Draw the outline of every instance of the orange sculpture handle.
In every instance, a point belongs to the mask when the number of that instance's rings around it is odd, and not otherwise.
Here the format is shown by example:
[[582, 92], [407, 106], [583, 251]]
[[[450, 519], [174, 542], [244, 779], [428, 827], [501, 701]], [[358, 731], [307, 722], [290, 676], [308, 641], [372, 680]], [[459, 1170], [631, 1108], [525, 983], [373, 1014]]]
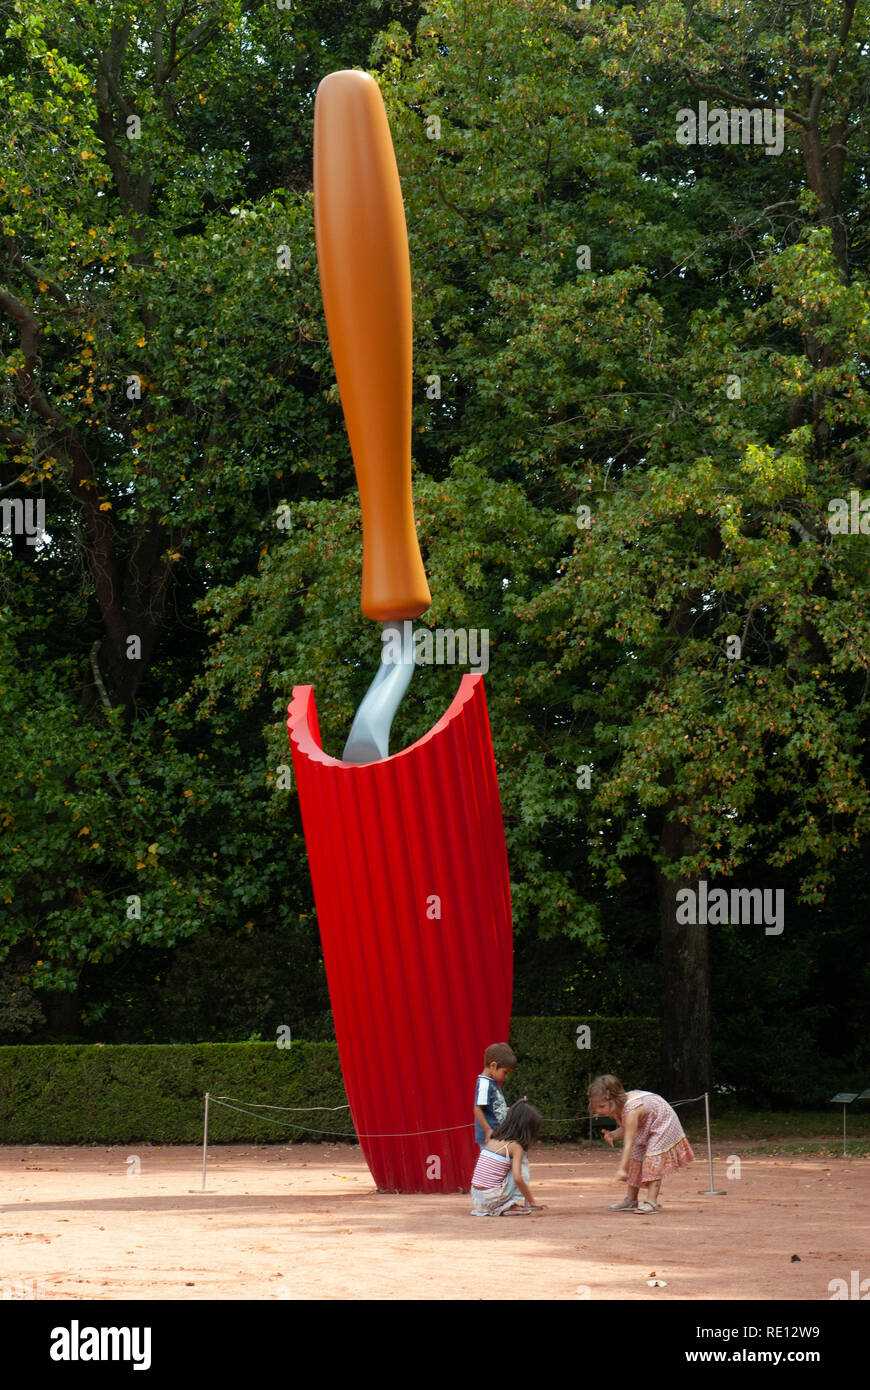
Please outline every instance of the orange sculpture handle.
[[349, 70], [330, 74], [318, 85], [314, 119], [314, 210], [317, 254], [328, 335], [359, 488], [363, 530], [362, 611], [374, 620], [389, 621], [417, 617], [432, 603], [416, 535], [411, 484], [412, 321], [410, 268], [405, 217], [398, 172], [384, 105], [376, 81], [363, 71]]

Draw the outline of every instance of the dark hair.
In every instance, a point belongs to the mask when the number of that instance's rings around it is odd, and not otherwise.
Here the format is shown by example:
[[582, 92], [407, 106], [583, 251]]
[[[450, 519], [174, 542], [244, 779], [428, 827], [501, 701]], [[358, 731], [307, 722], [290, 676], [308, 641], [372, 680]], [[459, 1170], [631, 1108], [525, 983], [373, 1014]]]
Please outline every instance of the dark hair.
[[490, 1138], [501, 1140], [518, 1142], [524, 1150], [528, 1150], [538, 1137], [542, 1126], [542, 1118], [538, 1110], [524, 1099], [510, 1106], [504, 1119], [491, 1134]]
[[517, 1064], [517, 1058], [507, 1043], [495, 1043], [486, 1048], [484, 1059], [484, 1066], [488, 1067], [494, 1062], [500, 1066], [504, 1066], [513, 1070]]

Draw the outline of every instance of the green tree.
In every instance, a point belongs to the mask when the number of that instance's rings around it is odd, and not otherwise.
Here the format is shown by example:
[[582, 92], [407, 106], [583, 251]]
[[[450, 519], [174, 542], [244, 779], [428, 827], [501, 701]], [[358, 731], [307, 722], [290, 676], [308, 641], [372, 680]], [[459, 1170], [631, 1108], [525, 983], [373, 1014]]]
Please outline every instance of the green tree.
[[179, 713], [177, 702], [199, 671], [208, 636], [193, 607], [210, 588], [249, 572], [298, 498], [330, 495], [341, 450], [319, 386], [326, 355], [319, 310], [308, 186], [312, 86], [329, 67], [362, 60], [379, 19], [416, 13], [409, 4], [334, 6], [320, 20], [314, 4], [217, 3], [12, 3], [2, 0], [0, 88], [5, 110], [0, 206], [4, 275], [0, 290], [0, 497], [7, 509], [38, 498], [46, 505], [46, 536], [34, 547], [16, 526], [0, 540], [3, 722], [20, 740], [0, 775], [2, 943], [35, 986], [67, 994], [63, 1031], [75, 1031], [75, 986], [86, 971], [134, 948], [165, 949], [202, 928], [246, 929], [253, 913], [291, 924], [307, 920], [294, 901], [304, 867], [292, 860], [287, 901], [287, 796], [275, 796], [259, 728], [236, 710], [211, 730]]
[[[713, 928], [718, 1067], [758, 1077], [764, 1054], [753, 1037], [765, 1010], [799, 1006], [832, 1047], [855, 1045], [800, 988], [824, 990], [825, 941], [815, 932], [844, 899], [836, 869], [857, 864], [866, 835], [867, 538], [828, 530], [828, 500], [867, 486], [866, 19], [841, 2], [800, 9], [706, 7], [440, 3], [419, 7], [216, 6], [200, 20], [182, 7], [44, 5], [25, 12], [1, 70], [15, 138], [0, 197], [13, 296], [38, 326], [5, 312], [5, 484], [22, 496], [45, 489], [51, 544], [7, 543], [8, 642], [1, 650], [3, 711], [23, 739], [20, 763], [3, 771], [0, 814], [15, 817], [2, 877], [15, 906], [6, 944], [32, 943], [44, 980], [110, 982], [125, 952], [148, 941], [180, 1012], [212, 1021], [215, 971], [194, 1000], [198, 959], [236, 960], [246, 984], [228, 1027], [244, 1029], [253, 976], [247, 931], [299, 933], [305, 1011], [316, 1013], [310, 892], [298, 817], [276, 771], [288, 758], [283, 712], [294, 683], [314, 683], [326, 746], [337, 753], [379, 656], [378, 633], [358, 613], [359, 512], [317, 290], [308, 170], [312, 89], [331, 66], [377, 68], [396, 146], [408, 217], [415, 304], [415, 505], [435, 602], [426, 623], [490, 630], [487, 694], [503, 798], [520, 957], [547, 977], [521, 985], [537, 1001], [664, 1003], [672, 1085], [686, 1096], [709, 1082], [709, 932], [676, 922], [676, 893], [700, 879], [786, 887], [786, 934], [747, 945], [736, 928]], [[779, 158], [753, 146], [684, 147], [676, 141], [676, 113], [716, 87], [759, 105], [785, 106], [787, 142]], [[455, 691], [456, 669], [421, 668], [397, 720], [395, 747], [430, 728]], [[33, 391], [38, 386], [88, 446], [95, 486], [75, 489], [75, 440], [40, 414]], [[783, 1017], [767, 1093], [782, 1094], [802, 1054]], [[837, 998], [858, 999], [843, 967], [854, 942], [852, 923], [829, 939], [839, 963]], [[110, 1004], [86, 988], [88, 1017], [121, 1026], [133, 1003]], [[114, 908], [142, 887], [150, 921], [124, 928]], [[153, 627], [141, 671], [128, 671], [125, 639]], [[17, 668], [46, 674], [37, 700], [11, 693]], [[739, 1052], [720, 1059], [732, 1024], [752, 1033]], [[97, 874], [85, 851], [85, 825], [108, 856]], [[57, 732], [49, 770], [38, 763], [44, 728]], [[143, 399], [123, 402], [128, 376], [139, 374]], [[750, 971], [759, 984], [750, 1001], [734, 985]], [[143, 118], [138, 142], [126, 139], [129, 115]], [[41, 876], [26, 871], [29, 851], [41, 853]]]
[[[518, 928], [571, 932], [591, 948], [605, 939], [597, 902], [584, 886], [584, 862], [615, 885], [641, 854], [656, 867], [670, 1083], [681, 1091], [709, 1084], [708, 929], [677, 922], [677, 893], [701, 875], [732, 881], [746, 865], [789, 869], [793, 898], [820, 903], [839, 856], [855, 848], [869, 827], [864, 768], [867, 580], [862, 537], [831, 539], [826, 502], [860, 480], [866, 467], [866, 280], [857, 266], [844, 278], [828, 208], [819, 208], [803, 155], [790, 144], [779, 161], [750, 146], [686, 151], [676, 143], [672, 78], [681, 76], [673, 7], [572, 16], [562, 6], [531, 2], [520, 7], [432, 5], [413, 39], [396, 24], [376, 44], [408, 210], [416, 311], [418, 518], [436, 601], [430, 620], [495, 628], [489, 699], [503, 790]], [[333, 573], [300, 568], [306, 546], [296, 537], [264, 569], [243, 641], [267, 629], [280, 583], [304, 590], [307, 674], [326, 694], [324, 728], [336, 741], [375, 658], [346, 686], [339, 653], [357, 649], [345, 581], [351, 511], [307, 513], [321, 553], [343, 556]], [[824, 128], [830, 26], [840, 33], [840, 9], [822, 10], [808, 57], [798, 28], [789, 35], [788, 71], [811, 86], [807, 119]], [[782, 43], [737, 26], [734, 43], [719, 43], [725, 69], [757, 44], [756, 68], [785, 72]], [[405, 709], [405, 737], [424, 729], [444, 703], [438, 676], [426, 674]], [[834, 50], [856, 121], [863, 91], [863, 38], [859, 31]], [[862, 175], [845, 160], [837, 197], [861, 199]], [[577, 765], [594, 769], [588, 793], [575, 783]], [[423, 384], [438, 375], [441, 395], [430, 404]], [[232, 685], [240, 666], [232, 654], [221, 666]]]

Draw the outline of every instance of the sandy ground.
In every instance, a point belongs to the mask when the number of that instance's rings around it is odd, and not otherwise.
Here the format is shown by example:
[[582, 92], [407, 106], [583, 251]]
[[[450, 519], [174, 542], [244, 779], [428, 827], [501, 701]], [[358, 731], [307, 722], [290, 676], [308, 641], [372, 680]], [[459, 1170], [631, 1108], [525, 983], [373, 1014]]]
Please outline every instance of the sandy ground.
[[[870, 1211], [866, 1199], [870, 1160], [742, 1156], [740, 1180], [725, 1177], [727, 1147], [715, 1154], [715, 1185], [728, 1191], [725, 1197], [699, 1195], [708, 1184], [706, 1163], [699, 1162], [665, 1183], [659, 1215], [612, 1214], [605, 1208], [625, 1190], [614, 1182], [615, 1154], [557, 1146], [532, 1153], [532, 1190], [546, 1212], [523, 1218], [471, 1219], [464, 1195], [379, 1196], [357, 1147], [216, 1146], [210, 1149], [207, 1191], [201, 1192], [201, 1149], [137, 1145], [126, 1148], [11, 1147], [0, 1150], [0, 1274], [3, 1297], [87, 1300], [129, 1299], [574, 1300], [579, 1298], [633, 1300], [828, 1300], [830, 1279], [870, 1276]], [[648, 1287], [652, 1276], [665, 1281], [665, 1287]]]

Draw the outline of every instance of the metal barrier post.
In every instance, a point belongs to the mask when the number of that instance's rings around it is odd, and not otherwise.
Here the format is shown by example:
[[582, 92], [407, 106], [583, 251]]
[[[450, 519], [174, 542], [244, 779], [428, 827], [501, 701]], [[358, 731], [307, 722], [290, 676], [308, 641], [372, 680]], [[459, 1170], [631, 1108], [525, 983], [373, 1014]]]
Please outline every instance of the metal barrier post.
[[205, 1092], [205, 1099], [204, 1123], [203, 1140], [203, 1157], [202, 1180], [202, 1192], [206, 1189], [207, 1146], [208, 1138], [209, 1092]]
[[724, 1191], [714, 1189], [713, 1182], [713, 1167], [711, 1141], [709, 1107], [709, 1093], [705, 1091], [704, 1096], [707, 1139], [708, 1162], [709, 1176], [709, 1188], [705, 1190], [701, 1191], [700, 1195], [728, 1195]]

